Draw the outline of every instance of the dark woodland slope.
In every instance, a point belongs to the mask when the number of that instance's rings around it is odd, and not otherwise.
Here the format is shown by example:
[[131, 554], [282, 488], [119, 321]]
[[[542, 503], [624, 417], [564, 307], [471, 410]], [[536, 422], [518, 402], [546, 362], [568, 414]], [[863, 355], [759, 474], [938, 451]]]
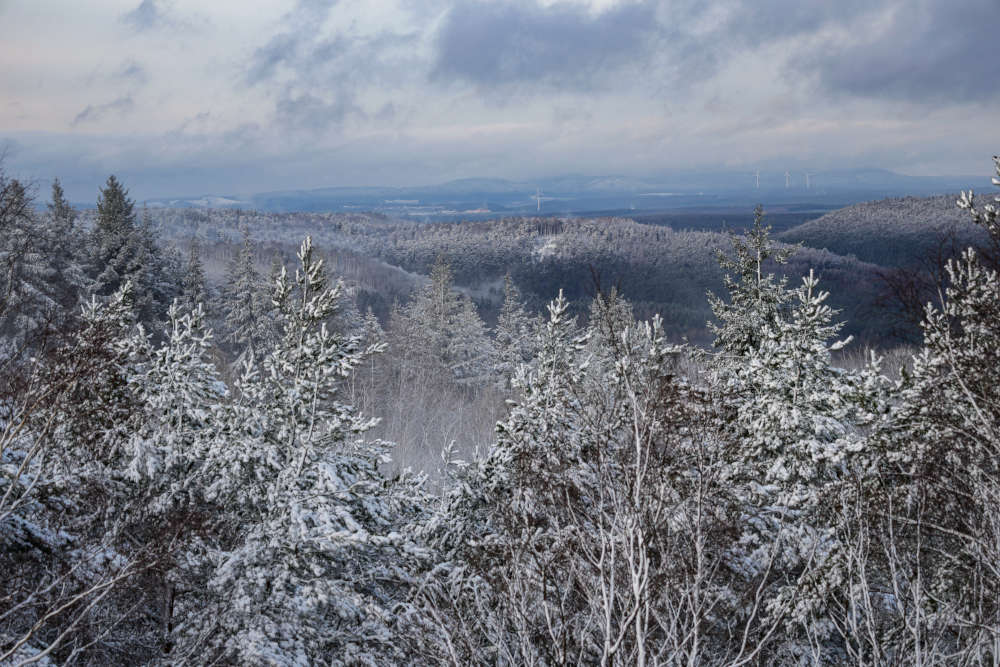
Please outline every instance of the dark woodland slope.
[[[452, 265], [456, 282], [479, 301], [484, 317], [490, 321], [501, 300], [502, 276], [509, 271], [532, 308], [538, 311], [563, 288], [575, 311], [583, 314], [596, 289], [616, 287], [635, 305], [636, 316], [662, 315], [668, 334], [703, 343], [710, 339], [705, 325], [711, 315], [705, 293], [722, 291], [722, 273], [716, 261], [717, 252], [731, 247], [728, 235], [712, 232], [680, 231], [621, 218], [574, 219], [526, 218], [434, 224], [391, 220], [378, 215], [314, 213], [277, 214], [226, 210], [156, 210], [151, 213], [164, 234], [182, 243], [193, 236], [224, 246], [237, 237], [240, 225], [247, 225], [255, 241], [288, 254], [307, 233], [331, 260], [331, 268], [359, 284], [361, 297], [381, 315], [407, 284], [400, 276], [426, 275], [436, 258], [443, 255]], [[868, 340], [878, 340], [880, 323], [871, 311], [878, 267], [824, 250], [801, 248], [783, 272], [795, 283], [812, 268], [849, 324], [847, 331]]]
[[[524, 292], [534, 298], [532, 305], [539, 308], [561, 290], [582, 311], [599, 283], [602, 289], [617, 287], [635, 305], [638, 316], [662, 315], [669, 332], [699, 340], [705, 339], [705, 324], [710, 316], [705, 293], [722, 289], [722, 273], [716, 262], [717, 251], [729, 249], [730, 239], [721, 233], [685, 232], [641, 224], [625, 219], [517, 219], [476, 223], [405, 224], [397, 226], [390, 235], [374, 243], [368, 238], [369, 250], [388, 263], [423, 274], [439, 254], [445, 255], [453, 265], [458, 282], [475, 287], [496, 280], [508, 270]], [[796, 281], [812, 267], [833, 295], [833, 303], [849, 309], [853, 320], [860, 322], [859, 304], [871, 302], [870, 295], [863, 292], [872, 284], [876, 267], [806, 247], [797, 253], [785, 272]]]
[[986, 236], [982, 229], [971, 223], [968, 214], [956, 206], [957, 195], [941, 195], [932, 197], [915, 197], [891, 198], [852, 205], [829, 213], [776, 235], [778, 239], [790, 243], [800, 243], [815, 248], [824, 248], [840, 255], [853, 255], [862, 261], [888, 267], [905, 266], [937, 250], [941, 245], [954, 241], [961, 247], [985, 243]]

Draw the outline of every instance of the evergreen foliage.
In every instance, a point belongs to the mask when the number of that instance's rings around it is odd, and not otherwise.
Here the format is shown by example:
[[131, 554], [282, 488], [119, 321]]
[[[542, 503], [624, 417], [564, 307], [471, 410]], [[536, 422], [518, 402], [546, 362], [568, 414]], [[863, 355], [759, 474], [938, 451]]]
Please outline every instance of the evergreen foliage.
[[270, 340], [264, 303], [264, 287], [257, 269], [251, 240], [248, 231], [245, 227], [242, 231], [243, 239], [239, 252], [230, 265], [223, 297], [226, 311], [225, 322], [229, 332], [228, 340], [233, 343], [244, 346], [249, 344], [263, 347]]
[[[113, 176], [102, 191], [86, 257], [95, 295], [76, 313], [85, 282], [72, 238], [81, 228], [57, 181], [46, 214], [34, 212], [28, 189], [0, 175], [0, 335], [0, 622], [0, 664], [408, 664], [503, 665], [994, 664], [1000, 644], [1000, 381], [1000, 273], [974, 248], [949, 262], [940, 304], [924, 310], [922, 348], [895, 385], [883, 376], [876, 356], [844, 369], [839, 314], [811, 270], [794, 286], [777, 272], [795, 261], [788, 247], [772, 242], [759, 207], [752, 228], [721, 257], [726, 295], [710, 295], [716, 341], [712, 351], [671, 343], [662, 318], [637, 319], [638, 308], [615, 289], [593, 298], [585, 327], [562, 291], [550, 304], [545, 321], [533, 320], [509, 276], [493, 339], [443, 256], [410, 301], [394, 305], [385, 333], [371, 308], [363, 317], [351, 299], [359, 285], [330, 280], [309, 236], [299, 247], [294, 275], [277, 262], [266, 304], [249, 230], [229, 270], [224, 337], [242, 349], [234, 376], [207, 323], [204, 259], [214, 246], [193, 241], [187, 264], [158, 246], [151, 215], [137, 222], [134, 204]], [[983, 205], [969, 192], [958, 201], [994, 246], [1000, 246], [1000, 199]], [[398, 463], [416, 450], [441, 458], [442, 469], [421, 462], [431, 481]], [[467, 407], [496, 426], [487, 440], [473, 430]], [[64, 331], [41, 346], [32, 338], [56, 322]], [[538, 246], [540, 266], [565, 250]], [[400, 435], [401, 447], [371, 436]]]
[[455, 290], [450, 265], [443, 259], [439, 259], [432, 268], [429, 282], [409, 304], [394, 311], [390, 324], [390, 344], [398, 348], [406, 366], [399, 371], [404, 374], [442, 368], [458, 382], [466, 384], [481, 381], [488, 374], [492, 345], [486, 333], [486, 328], [480, 317], [472, 300]]
[[183, 303], [192, 308], [197, 304], [206, 304], [210, 301], [207, 295], [207, 287], [204, 269], [200, 256], [200, 245], [196, 239], [192, 239], [190, 244], [188, 257], [181, 285], [181, 293], [180, 297]]
[[534, 334], [537, 321], [527, 313], [519, 291], [509, 273], [504, 278], [504, 298], [494, 332], [494, 351], [493, 372], [498, 375], [503, 386], [508, 386], [517, 368], [522, 364], [529, 363], [535, 356], [536, 351]]
[[15, 179], [7, 180], [0, 171], [0, 276], [0, 349], [0, 358], [15, 355], [46, 328], [56, 315], [57, 304], [54, 298], [54, 286], [50, 281], [55, 271], [48, 263], [44, 246], [45, 240], [33, 210], [33, 201], [25, 186]]
[[239, 455], [234, 459], [230, 451], [216, 449], [207, 456], [213, 480], [206, 492], [213, 503], [240, 509], [228, 519], [238, 540], [230, 547], [208, 551], [209, 573], [203, 604], [180, 629], [182, 661], [201, 663], [207, 656], [249, 664], [301, 664], [324, 660], [339, 664], [374, 663], [394, 650], [387, 628], [392, 592], [385, 583], [406, 540], [392, 529], [398, 520], [388, 488], [378, 472], [385, 445], [354, 440], [373, 423], [336, 400], [337, 389], [353, 368], [376, 349], [360, 349], [358, 340], [329, 332], [324, 323], [335, 311], [343, 286], [328, 288], [308, 238], [299, 252], [301, 267], [292, 280], [283, 270], [275, 286], [274, 300], [283, 322], [282, 338], [258, 368], [250, 357], [236, 386], [236, 399], [221, 416], [229, 436], [239, 443]]
[[64, 192], [58, 179], [52, 183], [51, 200], [47, 206], [48, 214], [46, 220], [44, 240], [52, 273], [50, 284], [56, 300], [65, 314], [75, 313], [89, 285], [82, 265], [86, 258], [82, 247], [83, 233], [76, 224], [78, 213], [65, 198]]
[[127, 280], [133, 284], [132, 303], [141, 322], [156, 328], [163, 318], [169, 305], [178, 294], [178, 285], [175, 277], [166, 270], [166, 262], [156, 242], [156, 235], [150, 213], [145, 210], [141, 221], [137, 221], [135, 202], [128, 197], [128, 190], [111, 174], [99, 194], [96, 219], [91, 235], [89, 266], [93, 281], [92, 290], [97, 296], [107, 297], [116, 292]]
[[749, 580], [760, 580], [769, 622], [781, 621], [784, 631], [773, 633], [777, 643], [773, 655], [784, 661], [803, 660], [808, 655], [830, 659], [825, 651], [837, 649], [824, 610], [841, 582], [838, 530], [840, 493], [866, 444], [865, 430], [884, 412], [886, 396], [876, 360], [857, 372], [834, 368], [831, 356], [851, 341], [835, 339], [842, 325], [833, 321], [835, 313], [825, 302], [829, 294], [818, 290], [818, 281], [811, 272], [796, 290], [766, 271], [766, 261], [786, 262], [790, 255], [770, 242], [760, 207], [745, 242], [734, 238], [734, 257], [719, 256], [725, 269], [729, 301], [710, 297], [719, 324], [715, 325], [717, 351], [710, 363], [710, 383], [725, 400], [721, 427], [729, 444], [723, 455], [727, 463], [726, 485], [739, 504], [745, 531], [733, 549], [731, 566]]
[[91, 269], [94, 275], [94, 293], [100, 296], [109, 296], [118, 290], [136, 268], [138, 260], [135, 255], [140, 249], [135, 239], [137, 235], [135, 205], [134, 201], [128, 198], [128, 192], [115, 176], [111, 175], [100, 192], [97, 203], [97, 220], [92, 232], [92, 244]]
[[779, 247], [770, 240], [770, 227], [764, 224], [764, 211], [759, 205], [754, 212], [754, 223], [744, 239], [733, 237], [732, 242], [734, 256], [730, 258], [718, 250], [718, 264], [726, 271], [723, 281], [730, 298], [727, 302], [710, 293], [709, 300], [714, 315], [722, 323], [709, 325], [715, 336], [715, 345], [730, 354], [743, 355], [759, 347], [762, 333], [767, 326], [773, 326], [782, 315], [790, 296], [786, 277], [778, 278], [768, 271], [768, 261], [778, 264], [786, 264], [792, 253], [791, 249]]
[[[947, 262], [949, 284], [940, 309], [927, 304], [923, 326], [924, 346], [899, 388], [898, 398], [876, 441], [879, 452], [875, 501], [881, 519], [871, 539], [874, 544], [886, 542], [885, 530], [891, 530], [893, 539], [883, 566], [893, 574], [893, 584], [899, 598], [919, 604], [901, 608], [898, 619], [873, 618], [868, 622], [875, 628], [919, 627], [920, 631], [906, 647], [898, 640], [882, 650], [887, 652], [907, 650], [930, 662], [995, 660], [1000, 629], [1000, 573], [997, 569], [1000, 505], [1000, 394], [996, 359], [1000, 351], [1000, 274], [984, 264], [976, 251], [969, 247], [959, 258]], [[979, 204], [971, 191], [962, 195], [958, 203], [996, 244], [1000, 239], [997, 203]], [[1000, 187], [1000, 160], [995, 158], [997, 172], [993, 182]]]

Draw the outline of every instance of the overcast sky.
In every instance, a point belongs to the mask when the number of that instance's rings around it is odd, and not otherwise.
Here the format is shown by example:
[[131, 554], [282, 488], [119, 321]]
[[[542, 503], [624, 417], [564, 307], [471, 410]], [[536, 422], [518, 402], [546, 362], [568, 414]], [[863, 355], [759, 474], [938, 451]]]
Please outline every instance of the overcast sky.
[[109, 173], [118, 173], [137, 198], [177, 195], [226, 194], [335, 185], [420, 185], [467, 177], [535, 178], [568, 173], [642, 175], [654, 170], [696, 168], [824, 169], [838, 167], [882, 167], [912, 174], [989, 174], [992, 154], [1000, 151], [1000, 46], [995, 27], [1000, 19], [998, 0], [495, 0], [0, 0], [0, 146], [6, 147], [5, 171], [42, 185], [59, 176], [73, 199], [88, 202]]

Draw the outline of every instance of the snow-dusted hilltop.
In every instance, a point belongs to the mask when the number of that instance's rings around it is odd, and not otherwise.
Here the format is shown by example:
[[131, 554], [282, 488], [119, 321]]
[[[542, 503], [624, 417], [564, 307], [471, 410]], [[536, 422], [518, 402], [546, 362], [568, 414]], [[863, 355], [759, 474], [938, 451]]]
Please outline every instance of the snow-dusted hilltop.
[[892, 198], [856, 204], [829, 213], [781, 233], [778, 238], [789, 243], [801, 243], [812, 248], [824, 248], [841, 255], [852, 255], [863, 261], [886, 266], [905, 265], [920, 261], [928, 252], [932, 252], [944, 242], [956, 242], [961, 246], [987, 244], [988, 236], [982, 228], [974, 224], [956, 205], [958, 194], [928, 197], [916, 197]]

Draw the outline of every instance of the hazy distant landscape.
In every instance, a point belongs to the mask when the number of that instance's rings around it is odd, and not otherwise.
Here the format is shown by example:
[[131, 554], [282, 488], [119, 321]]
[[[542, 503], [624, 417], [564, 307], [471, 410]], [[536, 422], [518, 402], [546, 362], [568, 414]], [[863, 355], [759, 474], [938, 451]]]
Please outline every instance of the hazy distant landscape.
[[[473, 178], [417, 188], [368, 187], [364, 188], [333, 187], [307, 190], [267, 192], [248, 195], [206, 195], [153, 199], [144, 202], [150, 207], [237, 208], [274, 212], [317, 211], [372, 211], [390, 216], [432, 221], [485, 219], [517, 215], [597, 216], [621, 215], [671, 218], [690, 215], [697, 228], [730, 215], [745, 219], [754, 205], [764, 202], [771, 211], [804, 213], [829, 210], [858, 202], [887, 197], [955, 192], [974, 184], [989, 185], [988, 180], [977, 177], [909, 177], [884, 170], [868, 169], [810, 173], [808, 186], [805, 172], [787, 173], [733, 171], [683, 172], [651, 176], [647, 179], [632, 179], [621, 176], [593, 177], [572, 176], [528, 182]], [[701, 225], [695, 216], [706, 216]]]
[[[388, 213], [273, 212], [238, 209], [154, 207], [148, 213], [163, 235], [185, 251], [194, 239], [201, 243], [208, 272], [218, 286], [244, 227], [258, 244], [261, 259], [275, 253], [290, 262], [301, 238], [309, 234], [342, 276], [357, 288], [356, 298], [362, 310], [371, 307], [384, 323], [393, 300], [405, 300], [440, 257], [450, 264], [458, 287], [474, 297], [483, 318], [492, 325], [501, 306], [503, 277], [509, 273], [533, 312], [540, 313], [561, 288], [575, 311], [583, 316], [598, 287], [616, 287], [632, 303], [638, 317], [663, 314], [668, 334], [703, 344], [711, 339], [706, 324], [712, 317], [704, 294], [722, 289], [722, 274], [714, 255], [729, 246], [728, 233], [742, 233], [753, 221], [752, 211], [732, 208], [699, 210], [695, 208], [643, 214], [597, 214], [487, 217], [443, 222], [395, 216]], [[919, 335], [914, 321], [904, 333], [893, 328], [889, 289], [882, 277], [889, 270], [917, 268], [946, 236], [953, 236], [958, 246], [987, 244], [987, 236], [953, 205], [958, 194], [927, 198], [907, 197], [865, 202], [824, 213], [806, 204], [765, 213], [777, 239], [802, 246], [785, 272], [795, 281], [813, 269], [832, 293], [831, 304], [841, 311], [847, 330], [860, 344], [886, 348]]]

